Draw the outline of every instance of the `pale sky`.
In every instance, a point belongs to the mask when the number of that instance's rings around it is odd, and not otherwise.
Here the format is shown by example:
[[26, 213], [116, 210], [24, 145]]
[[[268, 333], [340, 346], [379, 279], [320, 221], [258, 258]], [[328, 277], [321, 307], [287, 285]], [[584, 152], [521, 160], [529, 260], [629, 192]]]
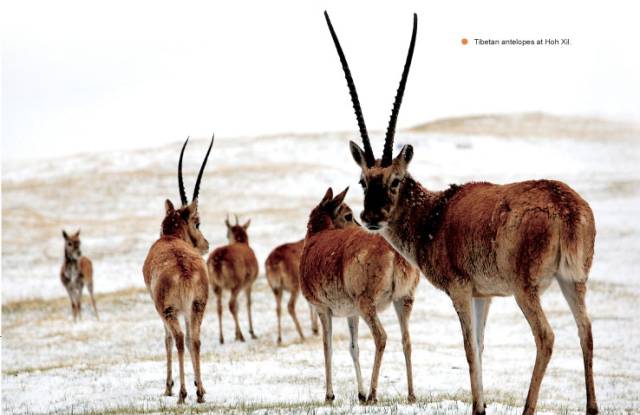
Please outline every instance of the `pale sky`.
[[[636, 121], [640, 119], [640, 61], [637, 44], [640, 34], [634, 2], [485, 1], [481, 2], [259, 1], [191, 2], [127, 1], [93, 2], [85, 1], [6, 1], [2, 8], [2, 160], [59, 156], [80, 152], [154, 146], [183, 139], [188, 135], [207, 138], [213, 131], [220, 137], [290, 132], [357, 131], [346, 85], [322, 12], [327, 8], [349, 61], [369, 130], [385, 129], [410, 38], [412, 13], [417, 11], [419, 20], [416, 52], [398, 124], [401, 128], [443, 117], [499, 112], [544, 111], [556, 114], [597, 116]], [[474, 46], [473, 38], [536, 38], [571, 38], [571, 47]], [[462, 37], [470, 38], [470, 45], [462, 46]]]

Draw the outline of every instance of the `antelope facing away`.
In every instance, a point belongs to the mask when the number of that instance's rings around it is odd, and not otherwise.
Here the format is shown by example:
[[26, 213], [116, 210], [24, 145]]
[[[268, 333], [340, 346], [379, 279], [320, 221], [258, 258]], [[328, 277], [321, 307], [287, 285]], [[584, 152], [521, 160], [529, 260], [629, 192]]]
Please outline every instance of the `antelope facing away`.
[[169, 199], [165, 200], [165, 217], [162, 222], [160, 237], [151, 247], [143, 266], [144, 281], [160, 317], [164, 323], [167, 370], [165, 396], [171, 396], [174, 383], [172, 376], [172, 350], [174, 341], [178, 352], [180, 388], [178, 403], [184, 403], [187, 393], [185, 385], [184, 362], [184, 352], [185, 338], [178, 317], [183, 316], [186, 330], [186, 343], [191, 356], [197, 391], [197, 403], [203, 403], [205, 391], [202, 383], [200, 368], [200, 330], [208, 298], [208, 278], [206, 266], [202, 256], [208, 252], [209, 245], [200, 230], [200, 220], [198, 212], [198, 196], [201, 180], [214, 140], [213, 136], [197, 178], [191, 203], [187, 200], [182, 177], [182, 160], [188, 138], [182, 147], [178, 167], [178, 178], [181, 206], [177, 210]]
[[217, 311], [219, 322], [219, 338], [220, 344], [224, 343], [222, 324], [222, 291], [227, 289], [231, 292], [229, 308], [235, 323], [235, 339], [244, 342], [245, 340], [239, 325], [237, 305], [237, 297], [241, 290], [246, 294], [249, 325], [249, 332], [252, 339], [256, 339], [252, 323], [251, 300], [251, 291], [258, 274], [258, 264], [256, 256], [250, 246], [247, 231], [251, 221], [247, 221], [244, 225], [239, 225], [237, 215], [235, 225], [231, 225], [227, 218], [225, 222], [227, 230], [228, 245], [218, 248], [211, 252], [207, 261], [210, 282], [217, 299]]
[[[301, 327], [297, 318], [295, 306], [300, 289], [300, 260], [302, 255], [304, 244], [304, 239], [296, 242], [283, 244], [277, 247], [270, 253], [265, 262], [265, 267], [267, 279], [276, 299], [276, 310], [278, 325], [278, 336], [277, 340], [278, 344], [282, 344], [281, 327], [281, 302], [283, 295], [283, 291], [288, 291], [290, 294], [288, 305], [288, 311], [292, 318], [301, 340], [305, 340]], [[343, 228], [351, 226], [358, 226], [357, 222], [353, 219], [353, 214], [351, 210], [347, 205], [343, 203], [335, 218], [334, 223], [335, 227], [339, 228]], [[309, 304], [312, 333], [318, 334], [317, 314], [311, 304]]]
[[62, 232], [65, 242], [65, 255], [60, 274], [61, 281], [66, 290], [70, 298], [72, 315], [75, 322], [77, 318], [81, 318], [81, 304], [83, 288], [86, 284], [90, 299], [96, 318], [99, 319], [93, 292], [93, 271], [91, 259], [81, 254], [80, 229], [74, 235], [68, 235], [64, 229]]
[[[334, 197], [330, 187], [321, 202], [310, 214], [300, 268], [301, 272], [301, 289], [304, 296], [317, 310], [322, 325], [325, 362], [326, 401], [333, 401], [335, 397], [332, 388], [332, 317], [347, 317], [350, 334], [350, 350], [356, 373], [359, 401], [375, 402], [379, 372], [387, 336], [377, 314], [393, 302], [400, 325], [406, 366], [409, 402], [415, 401], [413, 386], [411, 356], [411, 346], [408, 323], [414, 299], [414, 293], [419, 280], [419, 272], [390, 247], [382, 237], [372, 234], [357, 226], [338, 229], [334, 223], [348, 189]], [[359, 361], [358, 326], [361, 316], [371, 330], [375, 344], [375, 354], [369, 394], [367, 399], [363, 386]]]
[[469, 369], [474, 413], [485, 413], [482, 383], [482, 358], [484, 329], [491, 299], [495, 296], [514, 296], [530, 326], [536, 343], [537, 353], [524, 413], [535, 413], [540, 385], [552, 353], [554, 334], [541, 307], [540, 296], [553, 280], [557, 281], [576, 321], [583, 354], [588, 414], [598, 413], [594, 387], [592, 366], [593, 348], [591, 325], [585, 305], [586, 284], [593, 257], [595, 233], [594, 217], [588, 204], [573, 190], [564, 183], [548, 180], [528, 181], [504, 185], [485, 183], [470, 183], [459, 186], [453, 185], [445, 191], [430, 191], [412, 178], [407, 169], [413, 155], [412, 145], [405, 145], [397, 156], [392, 159], [393, 144], [397, 117], [405, 88], [416, 40], [417, 18], [414, 13], [413, 32], [406, 61], [387, 130], [382, 158], [375, 160], [353, 82], [345, 57], [326, 13], [326, 19], [346, 77], [364, 148], [350, 142], [351, 154], [361, 170], [361, 183], [364, 190], [364, 210], [360, 216], [367, 229], [380, 234], [406, 258], [420, 268], [430, 282], [450, 296], [460, 321]]

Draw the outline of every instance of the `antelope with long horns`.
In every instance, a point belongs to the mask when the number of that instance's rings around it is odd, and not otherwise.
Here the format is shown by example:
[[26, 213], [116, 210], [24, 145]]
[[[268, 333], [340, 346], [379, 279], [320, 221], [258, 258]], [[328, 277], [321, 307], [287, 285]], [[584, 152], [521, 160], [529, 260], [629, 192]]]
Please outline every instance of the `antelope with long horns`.
[[[414, 293], [419, 280], [419, 271], [398, 254], [382, 237], [372, 234], [357, 226], [340, 229], [333, 224], [343, 205], [348, 188], [333, 198], [333, 190], [329, 188], [319, 205], [310, 212], [300, 269], [301, 275], [301, 289], [304, 296], [317, 310], [322, 327], [325, 363], [326, 401], [331, 401], [335, 399], [332, 387], [332, 317], [346, 317], [350, 334], [350, 351], [355, 368], [359, 401], [376, 402], [379, 372], [387, 336], [377, 314], [393, 303], [400, 325], [406, 367], [409, 402], [415, 401], [412, 372], [411, 353], [411, 344], [408, 324], [414, 299]], [[363, 319], [371, 331], [375, 344], [375, 353], [369, 395], [365, 395], [359, 361], [358, 333], [359, 317]]]
[[393, 144], [397, 117], [405, 88], [416, 40], [417, 17], [414, 13], [412, 38], [387, 130], [382, 158], [376, 160], [372, 151], [355, 87], [343, 52], [329, 19], [325, 13], [328, 25], [346, 77], [364, 148], [350, 142], [351, 154], [361, 170], [361, 184], [364, 190], [364, 210], [360, 217], [370, 231], [379, 233], [407, 259], [420, 268], [430, 282], [448, 294], [459, 317], [470, 375], [474, 414], [485, 413], [482, 383], [483, 335], [491, 298], [495, 296], [514, 296], [530, 326], [535, 340], [537, 352], [524, 412], [529, 415], [535, 412], [540, 385], [553, 350], [554, 334], [541, 307], [540, 296], [553, 280], [557, 281], [575, 319], [582, 348], [587, 400], [586, 405], [588, 414], [598, 413], [592, 370], [593, 346], [591, 326], [585, 305], [586, 285], [593, 256], [595, 233], [594, 217], [588, 203], [564, 183], [550, 180], [527, 181], [503, 185], [487, 183], [470, 183], [458, 186], [454, 185], [444, 191], [430, 191], [412, 178], [407, 169], [413, 155], [412, 145], [405, 145], [396, 157], [392, 158]]
[[257, 338], [254, 331], [252, 321], [252, 310], [251, 291], [258, 274], [258, 262], [254, 252], [249, 245], [247, 230], [250, 225], [251, 219], [241, 226], [236, 215], [236, 223], [232, 226], [227, 217], [225, 222], [229, 244], [218, 248], [211, 252], [207, 261], [210, 283], [217, 299], [217, 311], [219, 323], [219, 343], [224, 344], [224, 339], [222, 327], [222, 291], [227, 289], [231, 292], [229, 304], [229, 308], [235, 323], [235, 340], [245, 342], [239, 323], [237, 305], [237, 298], [240, 291], [245, 291], [249, 324], [249, 332], [253, 340]]
[[[281, 323], [281, 302], [284, 291], [289, 291], [290, 295], [287, 308], [301, 340], [305, 339], [302, 329], [298, 320], [295, 307], [300, 289], [300, 262], [304, 245], [304, 239], [296, 242], [283, 244], [275, 248], [268, 256], [265, 262], [265, 270], [268, 283], [274, 294], [276, 302], [276, 310], [278, 330], [277, 343], [282, 344]], [[343, 202], [332, 223], [337, 228], [343, 228], [360, 225], [354, 220], [352, 209]], [[317, 314], [310, 303], [309, 305], [312, 333], [318, 334]]]
[[99, 319], [96, 305], [93, 293], [93, 269], [91, 260], [87, 257], [82, 255], [81, 248], [80, 229], [74, 234], [70, 235], [63, 229], [62, 234], [65, 241], [64, 258], [60, 273], [61, 282], [67, 291], [70, 299], [73, 321], [81, 317], [81, 304], [83, 288], [86, 284], [92, 306], [96, 319]]
[[186, 330], [186, 343], [191, 357], [197, 391], [197, 403], [203, 403], [205, 391], [202, 383], [200, 367], [200, 332], [208, 297], [208, 278], [206, 264], [202, 257], [209, 249], [209, 244], [199, 229], [200, 221], [198, 210], [198, 194], [203, 173], [214, 141], [213, 136], [197, 177], [191, 203], [187, 200], [182, 175], [182, 159], [188, 139], [184, 143], [180, 155], [178, 166], [178, 180], [181, 204], [177, 210], [168, 198], [165, 202], [165, 215], [161, 227], [160, 237], [151, 247], [144, 263], [143, 270], [144, 280], [158, 313], [164, 324], [167, 370], [165, 396], [171, 396], [174, 383], [172, 376], [172, 350], [174, 341], [178, 353], [180, 388], [178, 403], [184, 403], [187, 393], [185, 385], [184, 362], [185, 337], [178, 318], [183, 317]]

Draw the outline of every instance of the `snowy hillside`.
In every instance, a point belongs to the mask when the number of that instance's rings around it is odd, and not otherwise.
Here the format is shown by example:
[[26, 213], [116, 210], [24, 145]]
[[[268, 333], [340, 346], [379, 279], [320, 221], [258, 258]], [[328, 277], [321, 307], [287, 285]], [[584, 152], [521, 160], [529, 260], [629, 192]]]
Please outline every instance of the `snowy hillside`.
[[[178, 201], [177, 162], [183, 137], [172, 145], [147, 150], [78, 155], [41, 161], [11, 162], [2, 166], [2, 412], [75, 412], [111, 410], [136, 413], [174, 409], [176, 397], [162, 398], [165, 371], [163, 329], [143, 286], [141, 267], [149, 247], [157, 237], [166, 197]], [[309, 210], [318, 203], [329, 185], [338, 190], [350, 185], [347, 201], [358, 214], [362, 208], [362, 192], [358, 184], [359, 172], [348, 151], [348, 140], [356, 135], [339, 133], [318, 135], [282, 135], [252, 138], [216, 138], [200, 192], [201, 229], [213, 247], [226, 243], [225, 214], [252, 219], [249, 235], [261, 265], [260, 276], [254, 291], [254, 318], [259, 340], [218, 345], [214, 302], [210, 299], [203, 328], [203, 378], [208, 404], [195, 406], [195, 389], [188, 385], [188, 404], [199, 410], [274, 413], [323, 412], [324, 383], [322, 349], [319, 336], [300, 344], [288, 315], [283, 316], [285, 347], [275, 347], [275, 307], [261, 268], [270, 250], [278, 244], [303, 238]], [[547, 137], [528, 135], [455, 134], [423, 128], [397, 134], [396, 147], [412, 142], [416, 152], [409, 171], [429, 189], [444, 189], [450, 182], [487, 181], [502, 183], [535, 178], [558, 178], [576, 189], [593, 207], [598, 231], [588, 301], [594, 331], [596, 391], [603, 414], [640, 412], [640, 319], [638, 303], [640, 296], [640, 224], [637, 219], [640, 202], [640, 133], [637, 129], [610, 136], [571, 137], [549, 133]], [[411, 323], [417, 405], [406, 404], [406, 382], [398, 324], [391, 309], [383, 314], [383, 323], [389, 336], [380, 378], [378, 407], [360, 407], [356, 402], [355, 381], [347, 344], [348, 332], [343, 321], [335, 321], [334, 363], [335, 411], [347, 413], [469, 413], [469, 377], [457, 318], [447, 297], [421, 279]], [[512, 298], [496, 299], [488, 320], [484, 364], [485, 391], [490, 413], [518, 413], [524, 402], [536, 349], [527, 324]], [[556, 337], [555, 350], [540, 392], [539, 411], [580, 413], [585, 404], [580, 346], [571, 314], [555, 283], [542, 299]], [[71, 324], [67, 296], [58, 278], [63, 250], [62, 230], [82, 229], [83, 252], [94, 260], [95, 287], [102, 319], [96, 322], [86, 307], [82, 323]], [[189, 196], [209, 138], [191, 139], [184, 158], [185, 185]], [[369, 378], [373, 357], [373, 341], [362, 324], [360, 348], [365, 379]], [[302, 299], [297, 305], [305, 333], [309, 333], [307, 307]], [[374, 152], [382, 151], [382, 134], [373, 134]], [[225, 331], [230, 335], [233, 323], [225, 307]], [[246, 327], [246, 311], [241, 306], [241, 323]]]

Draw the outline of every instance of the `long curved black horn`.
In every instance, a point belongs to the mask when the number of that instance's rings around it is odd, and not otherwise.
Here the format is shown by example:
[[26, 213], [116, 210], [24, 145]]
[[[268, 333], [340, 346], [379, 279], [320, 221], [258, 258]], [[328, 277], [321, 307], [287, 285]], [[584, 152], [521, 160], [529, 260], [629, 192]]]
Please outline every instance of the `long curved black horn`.
[[412, 36], [399, 87], [397, 91], [385, 139], [385, 144], [381, 164], [383, 166], [387, 166], [391, 164], [392, 160], [393, 145], [397, 119], [401, 104], [412, 60], [415, 45], [417, 30], [417, 16], [414, 12], [413, 21], [413, 27]]
[[179, 189], [182, 206], [187, 206], [188, 202], [186, 195], [183, 181], [182, 170], [182, 165], [183, 155], [186, 147], [189, 140], [189, 136], [184, 143], [181, 151], [179, 160], [178, 169], [178, 179]]
[[354, 82], [346, 59], [336, 34], [331, 23], [328, 13], [325, 10], [324, 15], [330, 31], [333, 41], [340, 59], [348, 86], [360, 133], [363, 142], [365, 155], [365, 160], [368, 167], [370, 167], [374, 164], [375, 159], [370, 142], [367, 131], [358, 97]]
[[215, 133], [214, 135], [213, 133], [212, 138], [209, 147], [197, 177], [197, 180], [195, 186], [193, 195], [192, 200], [196, 200], [198, 197], [199, 190], [202, 176], [211, 150], [214, 142]]

